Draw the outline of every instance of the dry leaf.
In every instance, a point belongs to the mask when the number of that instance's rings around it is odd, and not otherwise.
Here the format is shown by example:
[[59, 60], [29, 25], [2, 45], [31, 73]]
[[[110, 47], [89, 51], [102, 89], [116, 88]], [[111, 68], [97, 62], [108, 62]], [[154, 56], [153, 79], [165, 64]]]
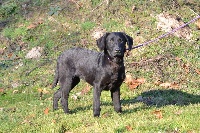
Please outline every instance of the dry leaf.
[[189, 64], [183, 64], [183, 68], [184, 68], [186, 73], [189, 73]]
[[180, 66], [181, 58], [177, 57], [176, 57], [175, 58], [175, 59], [178, 63]]
[[131, 126], [129, 125], [127, 126], [126, 127], [127, 132], [128, 131], [132, 131], [133, 130]]
[[197, 69], [195, 69], [196, 73], [200, 75], [200, 71]]
[[40, 88], [39, 87], [38, 92], [45, 94], [51, 93], [45, 88], [43, 89]]
[[35, 118], [36, 115], [35, 114], [31, 114], [26, 117], [28, 119]]
[[128, 75], [127, 73], [126, 78], [124, 82], [127, 84], [130, 84], [131, 83], [133, 79], [131, 75], [129, 73]]
[[128, 85], [130, 90], [132, 90], [136, 88], [140, 85], [144, 83], [145, 81], [145, 79], [143, 78], [133, 79], [131, 75], [126, 75], [125, 83]]
[[0, 93], [4, 93], [4, 89], [2, 88], [0, 88]]
[[49, 108], [47, 108], [44, 110], [44, 114], [48, 114], [49, 112]]
[[174, 114], [179, 115], [183, 113], [183, 111], [181, 110], [177, 110], [179, 111], [174, 112]]
[[19, 24], [18, 27], [23, 27], [25, 25], [23, 24]]
[[11, 58], [13, 55], [13, 53], [9, 53], [7, 56], [9, 58]]
[[31, 124], [32, 123], [31, 119], [35, 118], [36, 115], [35, 114], [31, 114], [27, 116], [21, 124]]
[[181, 58], [177, 57], [175, 57], [175, 61], [176, 59], [179, 63], [181, 60]]
[[152, 113], [156, 116], [156, 118], [160, 119], [163, 118], [162, 113], [162, 111], [160, 110], [156, 110]]
[[52, 120], [52, 123], [56, 123], [56, 120]]
[[14, 107], [12, 107], [10, 108], [3, 109], [7, 112], [16, 112], [16, 109], [18, 108]]
[[127, 28], [128, 27], [132, 28], [133, 26], [133, 22], [130, 20], [125, 20], [124, 24]]
[[160, 87], [169, 88], [179, 88], [179, 84], [175, 82], [172, 83], [166, 82], [164, 83], [163, 83], [159, 85]]
[[107, 112], [103, 114], [102, 113], [102, 118], [106, 118], [110, 116], [111, 115]]
[[159, 86], [163, 87], [168, 88], [171, 86], [171, 83], [167, 82], [165, 83], [163, 83], [159, 85]]
[[170, 87], [173, 88], [179, 88], [179, 84], [175, 82], [173, 83], [171, 83]]
[[29, 29], [33, 29], [37, 27], [37, 25], [33, 23], [31, 24], [26, 28]]
[[4, 111], [4, 108], [2, 107], [0, 107], [0, 111]]
[[129, 86], [130, 91], [131, 90], [135, 89], [140, 85], [138, 84], [132, 84], [130, 85]]
[[188, 133], [195, 133], [195, 131], [190, 130], [188, 131], [186, 132]]
[[92, 87], [91, 87], [88, 83], [85, 88], [81, 91], [81, 95], [84, 95], [90, 91]]
[[22, 124], [30, 124], [31, 122], [32, 121], [26, 119], [22, 122], [20, 123]]
[[154, 83], [154, 84], [160, 86], [158, 85], [162, 84], [162, 81], [160, 80], [156, 80]]
[[200, 29], [200, 18], [196, 23], [198, 29]]
[[5, 49], [4, 48], [0, 48], [0, 55], [3, 55], [5, 51]]
[[42, 92], [43, 91], [40, 87], [38, 90], [38, 92]]
[[141, 84], [145, 82], [146, 81], [145, 78], [141, 78], [137, 79], [137, 82], [141, 83]]
[[27, 29], [33, 29], [42, 24], [43, 22], [42, 18], [41, 20], [40, 18], [37, 22], [31, 23], [28, 27], [27, 25]]
[[44, 95], [45, 94], [51, 93], [45, 88], [43, 90]]

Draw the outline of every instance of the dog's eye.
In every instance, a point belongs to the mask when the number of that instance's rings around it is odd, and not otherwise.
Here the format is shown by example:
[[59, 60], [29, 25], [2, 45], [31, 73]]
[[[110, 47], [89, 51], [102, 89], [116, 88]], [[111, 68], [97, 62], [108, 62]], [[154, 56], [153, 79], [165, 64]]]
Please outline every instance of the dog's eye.
[[124, 41], [120, 38], [119, 40], [118, 38], [118, 42], [122, 42]]
[[109, 41], [111, 42], [109, 43], [113, 43], [114, 41], [114, 39], [112, 37]]

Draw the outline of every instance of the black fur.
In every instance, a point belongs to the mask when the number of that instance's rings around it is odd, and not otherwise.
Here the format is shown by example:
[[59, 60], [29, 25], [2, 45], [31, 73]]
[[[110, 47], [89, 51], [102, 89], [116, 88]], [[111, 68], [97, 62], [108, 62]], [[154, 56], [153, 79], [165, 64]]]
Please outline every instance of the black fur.
[[94, 87], [93, 94], [93, 112], [94, 116], [100, 116], [100, 96], [102, 90], [110, 90], [115, 111], [120, 112], [122, 111], [120, 101], [120, 87], [122, 83], [125, 78], [125, 70], [123, 58], [126, 50], [126, 43], [127, 41], [129, 51], [131, 50], [133, 43], [133, 39], [129, 36], [124, 33], [120, 32], [110, 32], [112, 33], [107, 33], [103, 36], [97, 40], [97, 45], [101, 51], [101, 52], [94, 51], [82, 48], [72, 48], [62, 53], [59, 57], [57, 61], [57, 68], [55, 72], [55, 78], [52, 87], [54, 88], [59, 81], [60, 85], [60, 89], [55, 92], [53, 100], [53, 108], [54, 110], [58, 109], [58, 102], [61, 97], [61, 102], [63, 109], [65, 113], [69, 113], [68, 104], [68, 99], [70, 91], [79, 83], [80, 79], [84, 80]]

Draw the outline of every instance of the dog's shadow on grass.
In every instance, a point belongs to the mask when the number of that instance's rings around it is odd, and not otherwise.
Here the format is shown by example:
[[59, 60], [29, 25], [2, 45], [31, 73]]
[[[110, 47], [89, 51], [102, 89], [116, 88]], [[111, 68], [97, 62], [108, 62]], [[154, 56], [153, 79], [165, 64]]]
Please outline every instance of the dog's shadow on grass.
[[81, 107], [77, 107], [75, 108], [70, 110], [70, 114], [73, 114], [79, 112], [90, 110], [92, 109], [92, 104], [87, 106], [81, 106], [83, 107], [79, 106]]
[[[152, 90], [144, 92], [140, 95], [133, 99], [123, 100], [121, 100], [122, 104], [122, 105], [127, 106], [125, 105], [135, 104], [139, 102], [145, 103], [143, 104], [148, 106], [144, 107], [145, 108], [154, 106], [155, 107], [161, 107], [169, 105], [182, 106], [187, 106], [187, 105], [200, 103], [200, 95], [192, 94], [178, 90], [170, 89], [166, 90]], [[138, 110], [138, 107], [132, 109], [128, 109], [124, 110], [124, 113], [133, 112]], [[141, 108], [143, 108], [142, 106]]]
[[[180, 106], [187, 106], [187, 105], [200, 103], [200, 95], [192, 94], [178, 90], [170, 89], [166, 90], [154, 90], [146, 91], [142, 93], [138, 96], [132, 99], [127, 99], [123, 100], [122, 98], [121, 102], [122, 106], [127, 106], [132, 105], [134, 106], [129, 109], [123, 109], [123, 113], [132, 113], [137, 111], [140, 110], [146, 109], [150, 107], [157, 107], [157, 108], [169, 105]], [[93, 105], [91, 104], [89, 105], [75, 108], [71, 110], [70, 109], [70, 113], [76, 113], [82, 111], [91, 110]], [[103, 106], [113, 106], [112, 102], [108, 102], [102, 101], [101, 104], [102, 107], [100, 108], [103, 108]], [[143, 106], [135, 106], [133, 105], [138, 103], [142, 103], [145, 105]]]

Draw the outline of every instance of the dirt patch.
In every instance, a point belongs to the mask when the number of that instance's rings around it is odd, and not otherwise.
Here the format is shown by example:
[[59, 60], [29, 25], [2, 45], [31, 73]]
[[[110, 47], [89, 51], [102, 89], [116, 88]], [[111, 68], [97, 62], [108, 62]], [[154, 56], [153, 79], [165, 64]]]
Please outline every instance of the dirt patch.
[[[167, 13], [162, 13], [158, 15], [157, 16], [158, 23], [157, 24], [157, 29], [167, 32], [168, 32], [181, 26], [185, 24], [180, 17], [175, 16]], [[187, 26], [175, 32], [174, 35], [180, 38], [183, 38], [189, 40], [193, 37], [192, 36], [191, 29]]]

